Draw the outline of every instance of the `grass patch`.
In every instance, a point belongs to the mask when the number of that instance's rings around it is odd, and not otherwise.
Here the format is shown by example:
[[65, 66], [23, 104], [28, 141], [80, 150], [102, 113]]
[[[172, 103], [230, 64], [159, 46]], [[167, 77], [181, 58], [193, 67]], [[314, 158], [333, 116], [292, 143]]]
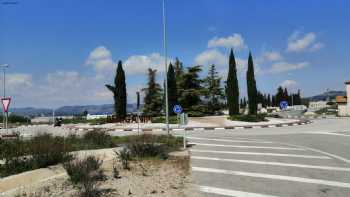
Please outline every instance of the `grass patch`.
[[0, 151], [1, 160], [4, 160], [4, 164], [0, 165], [0, 177], [2, 177], [27, 171], [45, 167], [53, 165], [67, 161], [71, 159], [70, 151], [69, 147], [65, 145], [63, 137], [53, 137], [48, 134], [42, 134], [35, 137], [30, 140], [25, 141], [17, 139], [12, 140], [0, 141]]
[[264, 122], [268, 121], [265, 114], [259, 114], [255, 115], [239, 115], [231, 116], [227, 119], [234, 121], [238, 121], [251, 122]]
[[62, 120], [62, 124], [73, 124], [86, 123], [92, 125], [98, 125], [107, 123], [107, 119], [106, 118], [102, 118], [87, 120], [86, 118], [80, 117], [78, 118], [68, 119], [64, 119]]
[[[154, 123], [166, 123], [165, 118], [166, 117], [162, 116], [160, 117], [152, 117], [151, 122]], [[172, 124], [178, 124], [178, 120], [177, 116], [169, 116], [169, 123]]]
[[95, 149], [110, 148], [120, 146], [128, 147], [131, 152], [131, 156], [136, 157], [153, 157], [166, 158], [168, 152], [180, 149], [182, 146], [182, 139], [183, 138], [165, 135], [137, 135], [118, 137], [112, 137], [107, 132], [99, 130], [94, 130], [86, 133], [81, 137], [75, 135], [71, 135], [65, 138], [63, 137], [53, 136], [49, 134], [42, 134], [28, 140], [14, 139], [0, 140], [0, 160], [4, 160], [4, 163], [0, 165], [0, 177], [3, 177], [27, 171], [50, 166], [69, 161], [71, 158], [70, 152], [81, 150]]

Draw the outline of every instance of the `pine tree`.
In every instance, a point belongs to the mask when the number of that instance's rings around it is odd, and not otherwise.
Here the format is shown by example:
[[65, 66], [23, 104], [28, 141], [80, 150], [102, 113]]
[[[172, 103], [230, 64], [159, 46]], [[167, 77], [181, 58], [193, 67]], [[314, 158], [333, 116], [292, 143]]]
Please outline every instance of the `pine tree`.
[[163, 95], [161, 86], [156, 82], [156, 69], [152, 70], [150, 67], [148, 70], [148, 79], [147, 88], [142, 89], [145, 93], [144, 103], [143, 112], [145, 115], [152, 116], [160, 116], [162, 111], [163, 105], [162, 99]]
[[255, 77], [254, 72], [254, 68], [253, 59], [251, 53], [252, 52], [249, 52], [248, 63], [248, 68], [246, 76], [247, 78], [247, 90], [248, 96], [249, 110], [249, 114], [257, 114], [257, 90]]
[[279, 106], [281, 101], [285, 100], [284, 99], [284, 91], [282, 87], [280, 85], [277, 90], [277, 93], [275, 97], [275, 106]]
[[168, 111], [169, 109], [169, 115], [174, 115], [173, 109], [174, 105], [178, 104], [177, 88], [176, 79], [174, 68], [172, 64], [170, 62], [167, 75], [168, 93], [168, 107], [169, 105]]
[[106, 85], [107, 88], [113, 93], [114, 101], [115, 115], [116, 113], [117, 118], [121, 119], [125, 119], [127, 113], [126, 109], [127, 105], [127, 97], [126, 88], [125, 77], [125, 73], [122, 67], [122, 62], [120, 61], [119, 60], [116, 72], [116, 74], [114, 82], [114, 86], [110, 85]]
[[229, 59], [229, 69], [227, 77], [226, 86], [226, 95], [229, 114], [231, 116], [239, 114], [239, 88], [237, 76], [237, 71], [235, 58], [233, 52], [233, 51], [231, 48]]
[[202, 71], [201, 66], [192, 66], [194, 67], [189, 67], [187, 68], [187, 72], [184, 73], [180, 82], [179, 87], [181, 87], [181, 94], [179, 97], [179, 102], [182, 106], [185, 112], [192, 116], [204, 115], [203, 114], [203, 107], [201, 97], [203, 94], [202, 80], [199, 77], [199, 73]]
[[267, 99], [267, 104], [270, 108], [272, 105], [271, 96], [272, 95], [268, 94]]
[[221, 104], [220, 100], [224, 98], [223, 90], [221, 87], [221, 77], [219, 77], [218, 73], [214, 64], [212, 64], [209, 69], [208, 76], [204, 79], [205, 89], [205, 98], [208, 100], [207, 105], [207, 112], [211, 114], [214, 114], [219, 112], [221, 108]]

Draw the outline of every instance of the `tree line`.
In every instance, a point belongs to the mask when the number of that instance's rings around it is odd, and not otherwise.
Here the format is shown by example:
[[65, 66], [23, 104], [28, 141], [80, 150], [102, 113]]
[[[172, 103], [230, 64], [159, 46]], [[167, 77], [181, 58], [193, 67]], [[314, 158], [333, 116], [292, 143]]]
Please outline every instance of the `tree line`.
[[[200, 74], [203, 70], [203, 66], [200, 65], [184, 67], [183, 63], [177, 57], [173, 63], [169, 63], [167, 77], [169, 111], [169, 115], [175, 115], [173, 111], [173, 107], [178, 104], [182, 106], [183, 110], [191, 116], [213, 115], [222, 113], [222, 109], [228, 109], [230, 116], [239, 115], [242, 108], [248, 107], [249, 114], [256, 115], [258, 110], [258, 103], [261, 103], [263, 107], [272, 106], [278, 106], [282, 100], [286, 101], [290, 104], [299, 105], [301, 102], [300, 90], [295, 94], [289, 94], [286, 88], [278, 87], [276, 95], [264, 94], [258, 91], [255, 78], [253, 57], [249, 51], [248, 62], [248, 67], [246, 72], [247, 94], [247, 98], [240, 98], [239, 85], [237, 75], [237, 69], [235, 57], [232, 48], [229, 55], [229, 65], [227, 79], [222, 87], [222, 77], [219, 75], [215, 65], [209, 65], [207, 76], [201, 79]], [[142, 110], [143, 114], [149, 116], [159, 116], [165, 113], [165, 90], [164, 92], [165, 81], [162, 86], [156, 81], [157, 70], [149, 67], [147, 75], [147, 86], [141, 90], [144, 92], [144, 104]], [[125, 118], [127, 114], [126, 110], [127, 98], [125, 76], [121, 61], [119, 60], [115, 76], [114, 85], [105, 85], [113, 93], [115, 113], [118, 118]]]

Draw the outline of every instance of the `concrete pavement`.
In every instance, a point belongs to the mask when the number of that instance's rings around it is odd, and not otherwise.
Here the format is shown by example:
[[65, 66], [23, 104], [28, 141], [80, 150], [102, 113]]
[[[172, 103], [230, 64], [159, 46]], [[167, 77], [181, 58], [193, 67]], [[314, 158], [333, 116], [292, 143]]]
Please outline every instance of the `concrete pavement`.
[[327, 119], [315, 120], [314, 124], [291, 127], [239, 130], [220, 130], [187, 132], [189, 142], [191, 146], [191, 158], [193, 175], [197, 185], [203, 196], [240, 196], [250, 197], [285, 196], [289, 197], [300, 196], [350, 196], [350, 119]]

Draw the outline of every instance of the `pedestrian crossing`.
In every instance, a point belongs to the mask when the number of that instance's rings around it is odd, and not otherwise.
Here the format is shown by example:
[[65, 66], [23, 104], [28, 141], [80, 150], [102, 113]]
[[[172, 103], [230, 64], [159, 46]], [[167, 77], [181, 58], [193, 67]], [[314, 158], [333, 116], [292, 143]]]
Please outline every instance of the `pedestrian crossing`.
[[313, 150], [306, 147], [291, 146], [267, 141], [244, 139], [211, 138], [199, 137], [188, 137], [189, 144], [194, 144], [190, 150], [191, 154], [192, 169], [195, 180], [198, 185], [198, 190], [205, 196], [225, 196], [248, 197], [291, 196], [303, 196], [307, 193], [305, 196], [322, 196], [326, 190], [328, 196], [350, 196], [350, 166], [344, 162], [340, 165], [336, 155], [329, 154], [325, 154], [321, 151]]

